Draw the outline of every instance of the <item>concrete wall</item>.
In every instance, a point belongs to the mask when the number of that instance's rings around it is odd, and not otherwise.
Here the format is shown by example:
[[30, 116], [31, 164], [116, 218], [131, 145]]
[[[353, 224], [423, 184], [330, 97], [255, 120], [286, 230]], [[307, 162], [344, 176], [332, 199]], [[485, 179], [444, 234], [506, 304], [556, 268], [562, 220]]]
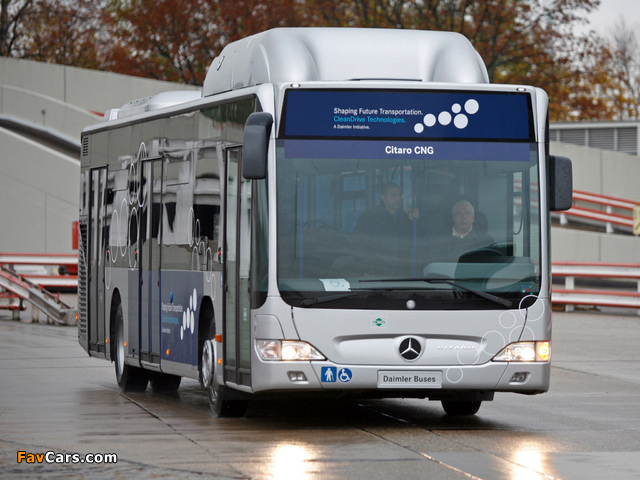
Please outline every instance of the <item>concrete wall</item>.
[[634, 236], [588, 232], [566, 228], [554, 227], [551, 233], [551, 251], [552, 261], [574, 261], [619, 263], [632, 262], [636, 263], [640, 262], [640, 237]]
[[86, 69], [76, 68], [12, 58], [0, 57], [0, 85], [17, 87], [44, 95], [85, 110], [103, 113], [108, 109], [120, 107], [131, 100], [144, 97], [165, 91], [178, 90], [199, 90], [198, 87]]
[[640, 204], [640, 156], [636, 156], [622, 153], [562, 143], [551, 142], [550, 147], [551, 154], [566, 156], [572, 159], [574, 180], [573, 185], [574, 189], [636, 201]]
[[72, 222], [78, 217], [79, 177], [79, 161], [57, 152], [0, 127], [0, 143], [3, 152], [0, 156], [0, 233], [0, 252], [72, 253]]
[[[80, 160], [51, 149], [40, 143], [0, 127], [0, 236], [0, 252], [72, 253], [72, 223], [78, 216], [79, 180]], [[197, 90], [196, 87], [116, 74], [12, 58], [0, 57], [0, 119], [10, 119], [54, 133], [79, 144], [81, 131], [86, 126], [102, 121], [100, 114], [111, 108], [118, 108], [131, 100], [166, 91], [179, 90]]]
[[80, 145], [80, 133], [85, 126], [102, 121], [102, 117], [89, 111], [66, 103], [53, 97], [46, 96], [32, 91], [12, 86], [0, 85], [0, 114], [5, 118], [15, 119], [28, 124], [32, 124], [38, 127], [56, 132]]
[[[550, 149], [552, 154], [566, 156], [572, 159], [573, 171], [573, 190], [581, 190], [636, 201], [640, 206], [640, 157], [621, 153], [567, 144], [551, 142]], [[554, 227], [552, 231], [552, 261], [581, 261], [622, 262], [640, 262], [640, 237], [625, 235], [588, 232], [566, 228]]]

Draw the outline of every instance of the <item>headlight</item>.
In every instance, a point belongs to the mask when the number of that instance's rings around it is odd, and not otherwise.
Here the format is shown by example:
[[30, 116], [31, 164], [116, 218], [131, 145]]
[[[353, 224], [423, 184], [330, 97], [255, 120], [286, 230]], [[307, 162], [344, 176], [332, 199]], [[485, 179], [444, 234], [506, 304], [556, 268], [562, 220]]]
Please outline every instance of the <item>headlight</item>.
[[257, 340], [256, 345], [258, 353], [262, 360], [269, 361], [299, 361], [322, 360], [326, 359], [317, 349], [307, 342], [302, 341], [280, 340]]
[[540, 342], [519, 342], [513, 343], [507, 346], [493, 358], [494, 361], [511, 362], [547, 362], [550, 358], [550, 342], [546, 341], [542, 341]]

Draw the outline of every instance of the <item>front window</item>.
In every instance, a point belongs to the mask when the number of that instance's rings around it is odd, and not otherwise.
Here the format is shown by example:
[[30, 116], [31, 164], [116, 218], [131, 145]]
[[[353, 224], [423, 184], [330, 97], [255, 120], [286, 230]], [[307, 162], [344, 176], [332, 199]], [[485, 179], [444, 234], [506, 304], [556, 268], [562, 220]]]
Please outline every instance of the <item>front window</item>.
[[[312, 138], [303, 130], [283, 131], [277, 145], [278, 265], [278, 286], [284, 300], [294, 306], [324, 308], [369, 308], [462, 309], [517, 308], [526, 297], [534, 298], [540, 291], [540, 235], [538, 203], [538, 148], [530, 137], [530, 128], [526, 126], [526, 140], [511, 138], [504, 142], [489, 138], [431, 138], [423, 136], [431, 119], [423, 108], [398, 107], [403, 93], [365, 92], [352, 115], [334, 114], [332, 120], [338, 138]], [[386, 114], [358, 114], [358, 109], [372, 111], [371, 100], [391, 102]], [[400, 124], [409, 124], [415, 138], [387, 134]], [[352, 128], [370, 125], [363, 136]], [[289, 102], [289, 113], [297, 102]], [[316, 122], [313, 132], [323, 126]]]

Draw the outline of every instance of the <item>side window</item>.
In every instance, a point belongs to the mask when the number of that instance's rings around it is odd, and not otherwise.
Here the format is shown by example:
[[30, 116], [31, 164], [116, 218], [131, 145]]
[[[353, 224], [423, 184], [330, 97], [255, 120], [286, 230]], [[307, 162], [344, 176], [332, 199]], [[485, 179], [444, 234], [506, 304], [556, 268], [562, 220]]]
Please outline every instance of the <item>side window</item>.
[[162, 198], [162, 236], [163, 252], [162, 263], [164, 268], [177, 268], [182, 269], [191, 267], [191, 249], [194, 245], [196, 233], [193, 205], [193, 196], [194, 184], [190, 181], [192, 174], [192, 150], [179, 150], [164, 153], [164, 164]]
[[199, 252], [209, 256], [206, 261], [210, 262], [221, 245], [221, 187], [219, 153], [222, 149], [221, 144], [212, 143], [206, 143], [196, 151], [195, 181], [193, 207], [196, 231], [194, 236], [199, 239]]
[[129, 234], [130, 222], [130, 208], [128, 182], [129, 174], [129, 169], [124, 169], [120, 170], [109, 170], [107, 181], [106, 206], [107, 214], [109, 218], [107, 222], [109, 231], [108, 238], [107, 256], [114, 266], [128, 266], [128, 248], [131, 244], [131, 240], [137, 243], [137, 234]]
[[221, 193], [218, 156], [217, 151], [219, 147], [215, 143], [211, 145], [199, 142], [191, 148], [165, 153], [162, 199], [163, 207], [162, 226], [163, 268], [170, 268], [192, 270], [202, 270], [207, 268], [219, 246], [221, 223], [220, 219]]

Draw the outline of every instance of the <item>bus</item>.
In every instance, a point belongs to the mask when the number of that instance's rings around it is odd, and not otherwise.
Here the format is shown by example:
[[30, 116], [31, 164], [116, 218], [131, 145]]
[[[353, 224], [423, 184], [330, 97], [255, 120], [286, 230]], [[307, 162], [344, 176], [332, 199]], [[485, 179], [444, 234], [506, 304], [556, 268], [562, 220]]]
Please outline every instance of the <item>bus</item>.
[[124, 390], [177, 391], [183, 376], [200, 381], [215, 416], [243, 416], [250, 401], [306, 396], [373, 398], [402, 397], [440, 401], [447, 415], [472, 415], [497, 392], [536, 394], [547, 391], [550, 383], [551, 328], [550, 212], [571, 208], [571, 160], [549, 154], [548, 98], [543, 90], [531, 86], [490, 84], [483, 60], [465, 37], [451, 32], [337, 28], [286, 28], [269, 30], [229, 44], [211, 64], [201, 91], [164, 93], [134, 101], [106, 113], [104, 122], [87, 127], [82, 134], [79, 223], [78, 341], [89, 355], [114, 362], [117, 384]]

